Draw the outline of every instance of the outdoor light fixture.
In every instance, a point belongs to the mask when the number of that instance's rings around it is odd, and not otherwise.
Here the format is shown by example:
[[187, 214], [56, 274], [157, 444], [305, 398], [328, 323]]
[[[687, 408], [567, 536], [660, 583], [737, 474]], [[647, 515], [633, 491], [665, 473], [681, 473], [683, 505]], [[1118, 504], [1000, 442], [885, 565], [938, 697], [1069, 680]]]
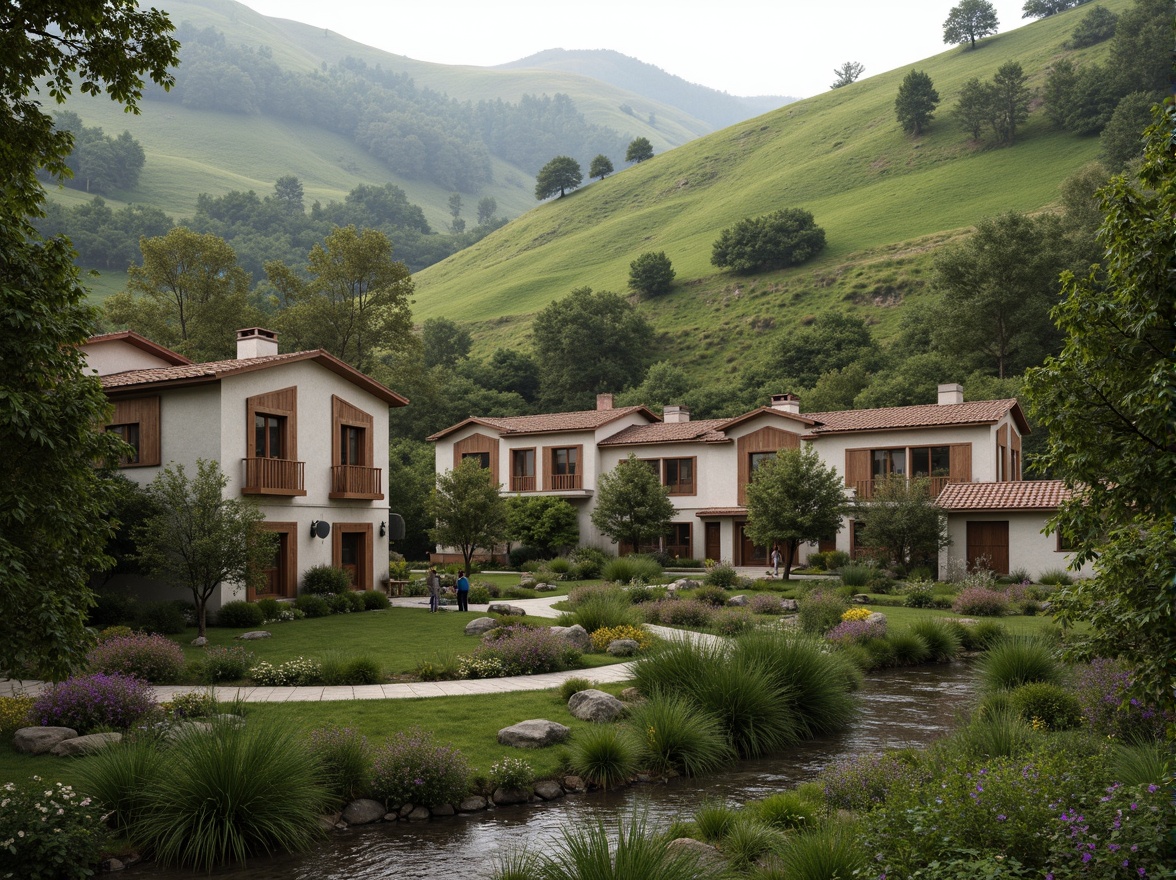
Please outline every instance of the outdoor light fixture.
[[325, 521], [315, 520], [310, 525], [310, 534], [312, 538], [316, 538], [325, 539], [330, 533], [330, 524]]
[[387, 531], [386, 522], [382, 520], [379, 527], [379, 535], [381, 538], [386, 536]]

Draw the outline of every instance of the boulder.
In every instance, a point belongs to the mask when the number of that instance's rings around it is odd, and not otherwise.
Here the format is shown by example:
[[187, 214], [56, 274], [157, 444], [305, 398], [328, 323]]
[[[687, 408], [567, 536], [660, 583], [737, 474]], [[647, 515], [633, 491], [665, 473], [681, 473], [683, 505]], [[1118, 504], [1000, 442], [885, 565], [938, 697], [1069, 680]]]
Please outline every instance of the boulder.
[[72, 728], [51, 726], [20, 728], [14, 732], [13, 747], [19, 753], [34, 755], [44, 754], [49, 752], [62, 741], [78, 737], [78, 732]]
[[461, 801], [458, 808], [460, 813], [468, 813], [481, 811], [487, 808], [488, 803], [487, 798], [480, 796], [470, 796]]
[[534, 588], [537, 579], [531, 574], [524, 574], [520, 576], [520, 581], [519, 586], [526, 588]]
[[672, 586], [678, 590], [685, 590], [696, 589], [701, 586], [701, 582], [694, 579], [686, 578], [681, 578], [673, 582]]
[[235, 638], [242, 640], [256, 640], [271, 638], [271, 633], [267, 631], [249, 631], [238, 636]]
[[399, 811], [400, 818], [408, 818], [415, 808], [415, 805], [410, 803], [402, 805]]
[[562, 786], [566, 792], [575, 793], [581, 793], [586, 791], [586, 784], [580, 776], [570, 775], [563, 778], [562, 782]]
[[699, 866], [722, 868], [726, 866], [725, 860], [717, 848], [698, 840], [684, 837], [669, 842], [668, 847], [672, 852], [677, 853], [683, 852], [692, 854], [697, 860]]
[[749, 603], [748, 597], [745, 595], [740, 594], [740, 595], [733, 596], [727, 600], [727, 605], [738, 607], [746, 607]]
[[850, 601], [855, 604], [869, 604], [871, 600], [869, 596], [865, 594], [856, 594], [851, 597]]
[[639, 649], [639, 645], [635, 640], [629, 639], [616, 639], [609, 643], [606, 650], [610, 656], [619, 656], [624, 657], [637, 655]]
[[578, 719], [598, 723], [606, 723], [611, 722], [625, 712], [625, 705], [618, 699], [610, 694], [594, 689], [588, 689], [572, 695], [568, 702], [568, 708], [571, 714]]
[[450, 817], [455, 815], [456, 811], [452, 804], [440, 804], [430, 808], [430, 812], [433, 817]]
[[104, 872], [115, 872], [124, 870], [126, 866], [124, 862], [117, 858], [111, 857], [100, 863], [100, 870]]
[[867, 619], [867, 622], [872, 623], [886, 623], [886, 618], [884, 614], [880, 612], [872, 612]]
[[531, 790], [524, 788], [511, 789], [503, 788], [499, 788], [494, 791], [492, 798], [494, 804], [501, 806], [515, 805], [529, 802], [531, 795]]
[[556, 626], [550, 628], [550, 632], [558, 636], [569, 645], [584, 653], [590, 652], [593, 646], [591, 638], [587, 631], [578, 624], [567, 627]]
[[347, 804], [342, 812], [341, 820], [350, 826], [371, 824], [383, 820], [386, 810], [382, 803], [373, 799], [361, 798]]
[[491, 603], [488, 607], [488, 612], [491, 613], [509, 616], [526, 616], [526, 611], [522, 607], [505, 603]]
[[786, 613], [794, 613], [798, 612], [799, 608], [797, 600], [793, 599], [781, 599], [781, 610]]
[[563, 788], [556, 782], [552, 780], [544, 780], [535, 784], [534, 788], [535, 794], [545, 801], [555, 800], [565, 796]]
[[469, 622], [464, 629], [464, 634], [469, 635], [480, 636], [492, 629], [499, 627], [500, 623], [497, 619], [489, 617], [480, 617]]
[[207, 638], [203, 636], [199, 636], [192, 640], [190, 644], [196, 647], [205, 647], [208, 643]]
[[568, 738], [571, 730], [567, 726], [544, 719], [530, 719], [499, 730], [497, 740], [501, 744], [519, 748], [541, 748], [563, 742]]
[[424, 806], [416, 806], [407, 816], [406, 818], [411, 821], [424, 821], [429, 819], [431, 814], [429, 808]]
[[544, 582], [537, 584], [532, 588], [538, 592], [552, 592], [557, 589], [556, 585]]
[[103, 732], [62, 740], [50, 750], [50, 754], [60, 757], [73, 757], [93, 754], [121, 741], [123, 737], [122, 733], [112, 732]]
[[637, 687], [630, 686], [623, 689], [619, 695], [621, 700], [628, 703], [636, 703], [644, 701], [644, 697]]
[[169, 740], [177, 740], [187, 736], [210, 733], [213, 729], [213, 725], [210, 721], [189, 720], [179, 723], [166, 732], [165, 738]]

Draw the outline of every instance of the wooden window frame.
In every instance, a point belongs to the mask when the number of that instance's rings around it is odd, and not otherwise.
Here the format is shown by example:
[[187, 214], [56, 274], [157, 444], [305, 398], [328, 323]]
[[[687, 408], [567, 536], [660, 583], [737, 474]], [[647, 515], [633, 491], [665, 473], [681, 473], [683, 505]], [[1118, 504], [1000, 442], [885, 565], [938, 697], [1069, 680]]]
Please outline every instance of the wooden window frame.
[[[544, 479], [543, 483], [545, 491], [571, 491], [582, 490], [584, 483], [584, 467], [583, 444], [567, 444], [543, 447], [544, 453]], [[563, 475], [556, 475], [554, 467], [555, 453], [563, 450], [575, 451], [575, 469], [571, 474]], [[575, 478], [569, 481], [573, 485], [556, 487], [556, 478], [570, 476]]]
[[[246, 457], [242, 493], [290, 496], [305, 496], [305, 463], [298, 459], [297, 386], [291, 386], [246, 398]], [[257, 415], [272, 416], [283, 419], [283, 457], [261, 459], [257, 452], [255, 423]]]
[[138, 455], [135, 460], [119, 459], [118, 468], [125, 468], [158, 466], [162, 463], [161, 446], [161, 423], [160, 416], [161, 404], [159, 395], [142, 397], [117, 399], [113, 401], [114, 412], [110, 421], [106, 426], [106, 430], [124, 426], [136, 426], [139, 434]]
[[[698, 483], [697, 456], [682, 456], [678, 457], [666, 458], [661, 460], [661, 472], [662, 484], [667, 487], [668, 494], [672, 496], [693, 496], [698, 494]], [[682, 490], [671, 484], [668, 479], [668, 468], [671, 461], [681, 462], [686, 461], [690, 462], [691, 479], [688, 490]]]
[[496, 486], [500, 486], [499, 463], [499, 439], [478, 432], [454, 443], [453, 452], [453, 469], [458, 468], [466, 453], [489, 453], [489, 470], [491, 475], [492, 483]]
[[[671, 531], [665, 538], [666, 553], [671, 546], [685, 548], [685, 553], [676, 554], [678, 558], [693, 558], [693, 524], [689, 521], [683, 522], [671, 522]], [[674, 531], [683, 527], [685, 528], [685, 535], [686, 539], [684, 545], [673, 540], [676, 536]]]
[[374, 531], [372, 523], [359, 523], [337, 522], [332, 524], [332, 565], [342, 568], [342, 553], [343, 535], [358, 533], [364, 535], [364, 542], [365, 551], [357, 563], [358, 576], [353, 586], [355, 590], [369, 591], [373, 589], [372, 559], [374, 552]]
[[[535, 491], [538, 487], [538, 460], [536, 447], [510, 448], [510, 492]], [[516, 474], [515, 463], [518, 454], [530, 452], [530, 474]], [[528, 488], [525, 483], [516, 482], [520, 480], [530, 480]]]
[[783, 449], [800, 449], [800, 435], [768, 425], [736, 439], [738, 470], [737, 474], [738, 502], [741, 507], [746, 504], [746, 488], [751, 478], [750, 457], [751, 453], [777, 453]]
[[259, 525], [262, 530], [286, 535], [287, 539], [283, 563], [283, 591], [279, 593], [259, 593], [252, 585], [247, 588], [246, 597], [248, 601], [255, 601], [259, 598], [271, 597], [278, 598], [296, 598], [298, 590], [297, 544], [300, 531], [298, 522], [279, 522], [266, 520]]
[[[328, 497], [334, 499], [382, 500], [384, 496], [382, 479], [383, 469], [375, 467], [374, 442], [374, 416], [337, 395], [331, 395], [332, 413], [331, 490]], [[361, 463], [350, 462], [344, 463], [343, 433], [345, 429], [358, 429], [360, 433], [360, 447]]]

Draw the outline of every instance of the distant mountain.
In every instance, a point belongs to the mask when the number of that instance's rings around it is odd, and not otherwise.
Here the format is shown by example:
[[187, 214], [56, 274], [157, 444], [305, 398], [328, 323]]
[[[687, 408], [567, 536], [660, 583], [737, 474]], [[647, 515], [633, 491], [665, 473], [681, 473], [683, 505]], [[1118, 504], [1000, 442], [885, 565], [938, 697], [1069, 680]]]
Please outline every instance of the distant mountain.
[[790, 96], [766, 96], [740, 97], [690, 82], [653, 65], [612, 50], [578, 50], [550, 49], [494, 68], [517, 70], [549, 70], [582, 75], [675, 107], [719, 129], [775, 109], [798, 100]]

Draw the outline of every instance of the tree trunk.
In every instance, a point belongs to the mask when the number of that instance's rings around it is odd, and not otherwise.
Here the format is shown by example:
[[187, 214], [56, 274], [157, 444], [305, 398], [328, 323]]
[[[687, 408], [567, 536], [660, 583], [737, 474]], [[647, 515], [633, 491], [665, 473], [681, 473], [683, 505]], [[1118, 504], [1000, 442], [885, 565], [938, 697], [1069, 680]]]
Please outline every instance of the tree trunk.
[[794, 540], [789, 540], [784, 542], [784, 569], [783, 580], [790, 580], [790, 570], [794, 560], [798, 546], [798, 541]]
[[206, 606], [207, 600], [196, 597], [196, 606], [198, 630], [198, 637], [206, 637]]

